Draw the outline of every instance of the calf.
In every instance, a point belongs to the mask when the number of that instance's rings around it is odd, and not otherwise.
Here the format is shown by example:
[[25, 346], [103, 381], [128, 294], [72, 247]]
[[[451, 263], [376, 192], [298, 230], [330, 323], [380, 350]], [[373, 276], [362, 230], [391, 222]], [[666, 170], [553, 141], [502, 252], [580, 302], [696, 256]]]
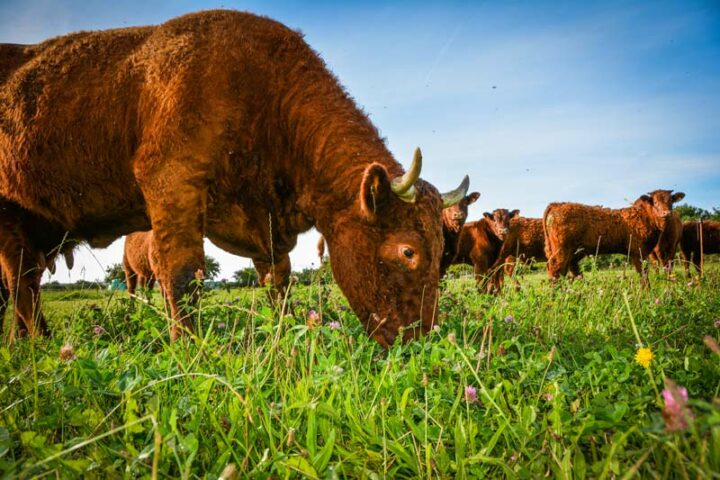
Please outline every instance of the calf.
[[661, 234], [657, 244], [654, 249], [649, 255], [649, 259], [660, 267], [664, 268], [667, 273], [670, 273], [672, 269], [672, 262], [675, 258], [675, 254], [683, 234], [683, 224], [678, 212], [672, 212], [672, 214], [667, 220], [665, 228]]
[[[523, 262], [530, 261], [546, 261], [543, 222], [541, 218], [526, 218], [519, 216], [519, 210], [513, 210], [510, 214], [510, 227], [497, 258], [496, 263], [492, 266], [493, 276], [493, 287], [498, 290], [502, 287], [504, 274], [512, 275], [517, 261]], [[580, 276], [578, 261], [574, 260], [570, 266], [570, 272], [575, 278]], [[520, 284], [516, 281], [516, 286]]]
[[686, 273], [690, 276], [690, 264], [693, 264], [697, 270], [702, 276], [703, 270], [703, 262], [705, 254], [720, 253], [720, 221], [691, 221], [683, 223], [682, 234], [680, 242], [680, 248], [683, 256]]
[[156, 276], [152, 264], [152, 231], [143, 231], [139, 232], [135, 232], [126, 236], [124, 247], [123, 263], [123, 267], [125, 274], [128, 293], [134, 294], [137, 286], [143, 288], [152, 289], [156, 281]]
[[[465, 224], [459, 237], [457, 253], [451, 264], [467, 264], [473, 266], [476, 280], [480, 286], [487, 281], [487, 276], [491, 269], [496, 263], [505, 238], [509, 231], [511, 215], [506, 209], [496, 209], [491, 213], [485, 212], [481, 220]], [[487, 284], [488, 291], [496, 291], [495, 285], [491, 282]]]
[[459, 241], [464, 225], [468, 215], [468, 206], [476, 201], [480, 196], [480, 192], [473, 192], [466, 196], [457, 204], [442, 210], [443, 233], [444, 245], [440, 263], [440, 278], [444, 276], [448, 268], [452, 263], [458, 251]]
[[[137, 285], [152, 289], [156, 280], [155, 269], [155, 259], [152, 230], [127, 234], [124, 250], [123, 265], [125, 271], [128, 290], [129, 294], [134, 294]], [[272, 284], [279, 294], [283, 296], [288, 285], [291, 271], [289, 254], [279, 255], [274, 264], [259, 257], [252, 258], [258, 277], [258, 284], [262, 287], [268, 284]]]
[[553, 280], [566, 275], [572, 262], [594, 253], [603, 254], [624, 254], [629, 255], [644, 284], [648, 286], [647, 271], [642, 262], [655, 247], [672, 213], [672, 204], [684, 198], [684, 193], [678, 192], [673, 194], [671, 190], [656, 190], [637, 199], [630, 208], [614, 209], [571, 203], [552, 203], [546, 208], [543, 218], [543, 224], [545, 231], [545, 246], [548, 263], [548, 273]]

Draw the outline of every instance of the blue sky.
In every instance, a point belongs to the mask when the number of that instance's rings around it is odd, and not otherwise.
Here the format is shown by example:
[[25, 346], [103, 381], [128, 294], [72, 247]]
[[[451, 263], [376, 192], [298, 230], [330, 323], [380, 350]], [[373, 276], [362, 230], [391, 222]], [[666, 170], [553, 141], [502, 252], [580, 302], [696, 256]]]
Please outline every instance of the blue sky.
[[[17, 1], [0, 0], [0, 42], [31, 43], [72, 31], [159, 23], [182, 13], [221, 6], [265, 14], [305, 33], [308, 43], [316, 49], [385, 136], [398, 161], [407, 164], [415, 145], [422, 147], [425, 160], [423, 176], [443, 191], [454, 187], [466, 172], [471, 176], [471, 188], [483, 194], [471, 210], [471, 220], [497, 207], [519, 208], [525, 216], [540, 216], [547, 202], [568, 200], [620, 208], [646, 191], [666, 187], [686, 192], [686, 202], [706, 208], [720, 205], [720, 1], [591, 2], [288, 2], [126, 1], [122, 2], [29, 0]], [[101, 278], [102, 266], [121, 261], [122, 243], [117, 242], [106, 250], [79, 250], [73, 273], [59, 268], [56, 280]], [[291, 257], [298, 269], [314, 263], [314, 234], [304, 235]], [[251, 262], [208, 248], [208, 253], [221, 259], [224, 277]]]

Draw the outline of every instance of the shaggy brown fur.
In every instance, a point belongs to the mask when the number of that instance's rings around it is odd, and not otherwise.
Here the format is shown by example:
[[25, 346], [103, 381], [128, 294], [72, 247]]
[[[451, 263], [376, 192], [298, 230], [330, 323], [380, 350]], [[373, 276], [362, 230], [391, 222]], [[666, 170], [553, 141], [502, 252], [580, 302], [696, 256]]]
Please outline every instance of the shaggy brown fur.
[[[686, 273], [690, 274], [689, 265], [693, 264], [698, 272], [702, 273], [703, 258], [705, 254], [713, 254], [720, 253], [720, 221], [691, 221], [683, 223], [682, 235], [680, 243], [680, 247], [684, 258], [684, 262]], [[702, 229], [702, 246], [700, 240], [701, 237], [700, 232]]]
[[577, 261], [586, 255], [615, 253], [629, 255], [643, 282], [647, 284], [647, 270], [642, 264], [655, 247], [666, 224], [672, 213], [672, 204], [684, 198], [684, 193], [678, 192], [673, 195], [671, 190], [657, 190], [638, 198], [630, 208], [614, 209], [571, 203], [552, 203], [546, 208], [543, 218], [545, 233], [546, 256], [548, 260], [548, 273], [553, 280], [562, 275], [566, 275], [572, 262]]
[[661, 234], [657, 244], [649, 256], [650, 260], [658, 265], [658, 267], [663, 267], [666, 272], [670, 273], [672, 269], [672, 264], [683, 233], [683, 223], [679, 215], [674, 211], [671, 216], [667, 220], [665, 227]]
[[5, 208], [0, 211], [0, 260], [7, 272], [21, 322], [33, 333], [39, 290], [39, 259], [61, 241], [67, 231], [74, 242], [86, 241], [93, 247], [105, 246], [121, 235], [152, 228], [158, 257], [156, 268], [176, 320], [171, 327], [171, 340], [191, 325], [190, 318], [176, 304], [203, 265], [203, 235], [215, 243], [243, 250], [258, 244], [248, 242], [260, 230], [271, 242], [263, 243], [263, 261], [284, 257], [294, 246], [298, 235], [315, 225], [327, 240], [337, 283], [372, 337], [385, 346], [393, 342], [400, 328], [420, 321], [420, 327], [405, 329], [405, 340], [433, 327], [442, 237], [440, 217], [441, 197], [435, 188], [420, 179], [415, 184], [415, 203], [403, 202], [391, 189], [391, 180], [403, 174], [376, 130], [298, 33], [270, 19], [233, 11], [208, 11], [179, 17], [160, 26], [74, 33], [31, 46], [4, 46], [0, 51], [0, 197]]
[[126, 279], [127, 289], [130, 294], [134, 294], [137, 286], [144, 288], [153, 289], [156, 280], [151, 263], [152, 231], [146, 231], [144, 232], [136, 232], [126, 236], [124, 247], [123, 263]]
[[497, 261], [504, 240], [509, 230], [511, 216], [507, 209], [496, 209], [491, 213], [485, 212], [482, 219], [478, 221], [467, 223], [463, 226], [459, 239], [457, 253], [452, 264], [467, 264], [473, 266], [476, 280], [481, 287], [485, 285], [489, 291], [495, 291], [496, 287], [488, 276], [493, 266]]
[[480, 196], [480, 192], [473, 192], [466, 196], [457, 204], [442, 210], [443, 234], [444, 246], [440, 266], [440, 277], [442, 278], [457, 255], [460, 236], [464, 225], [468, 215], [468, 206], [476, 202]]

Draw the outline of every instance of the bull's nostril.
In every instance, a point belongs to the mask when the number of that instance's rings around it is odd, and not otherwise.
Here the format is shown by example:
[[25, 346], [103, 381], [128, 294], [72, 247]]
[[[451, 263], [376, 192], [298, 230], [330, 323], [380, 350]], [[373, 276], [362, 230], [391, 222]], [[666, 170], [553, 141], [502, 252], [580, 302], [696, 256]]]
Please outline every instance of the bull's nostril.
[[414, 254], [414, 250], [411, 248], [407, 247], [403, 249], [403, 255], [408, 258], [412, 258]]

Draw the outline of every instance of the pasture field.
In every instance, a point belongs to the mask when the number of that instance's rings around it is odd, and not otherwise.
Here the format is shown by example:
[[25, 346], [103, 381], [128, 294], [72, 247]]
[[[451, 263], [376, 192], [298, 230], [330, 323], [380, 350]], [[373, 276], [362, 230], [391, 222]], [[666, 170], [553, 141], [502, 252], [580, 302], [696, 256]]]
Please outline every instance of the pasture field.
[[[207, 292], [199, 306], [201, 320], [196, 336], [168, 345], [167, 319], [156, 291], [150, 304], [128, 298], [127, 292], [88, 291], [47, 292], [44, 308], [54, 332], [52, 339], [24, 340], [0, 348], [0, 471], [4, 477], [97, 478], [484, 478], [720, 478], [720, 353], [713, 353], [711, 339], [720, 340], [720, 267], [709, 264], [704, 281], [689, 281], [678, 269], [672, 279], [654, 272], [650, 289], [643, 289], [633, 269], [589, 272], [582, 281], [562, 281], [553, 288], [541, 272], [526, 276], [519, 292], [507, 286], [500, 296], [481, 295], [470, 278], [445, 280], [439, 304], [441, 326], [423, 339], [385, 351], [370, 340], [334, 285], [296, 287], [289, 300], [293, 314], [282, 317], [270, 307], [263, 289]], [[681, 418], [668, 418], [677, 431], [669, 431], [663, 418], [665, 377], [687, 389], [689, 404]], [[646, 369], [634, 359], [640, 344], [654, 354]]]

